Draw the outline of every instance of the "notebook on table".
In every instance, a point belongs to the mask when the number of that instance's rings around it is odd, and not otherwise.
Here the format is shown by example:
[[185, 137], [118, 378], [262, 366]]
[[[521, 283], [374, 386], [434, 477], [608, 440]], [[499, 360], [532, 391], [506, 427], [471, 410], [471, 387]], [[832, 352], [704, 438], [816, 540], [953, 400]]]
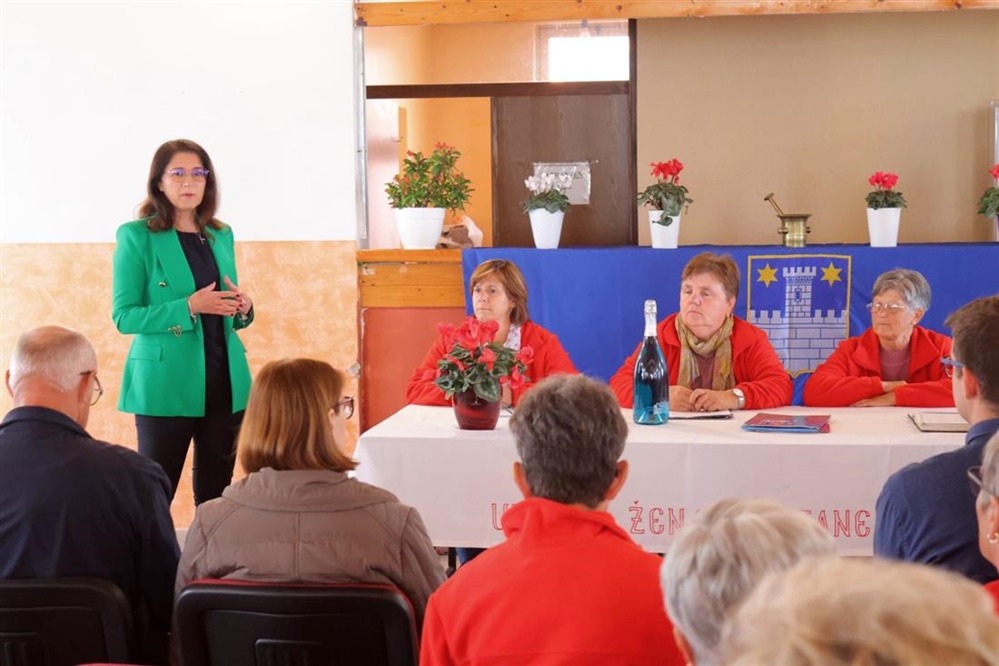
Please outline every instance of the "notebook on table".
[[969, 423], [962, 418], [957, 412], [935, 411], [922, 411], [924, 412], [909, 413], [908, 417], [917, 428], [923, 432], [954, 432], [958, 433], [967, 432], [969, 428]]
[[771, 413], [761, 412], [746, 421], [742, 426], [744, 430], [756, 432], [782, 432], [805, 433], [828, 433], [830, 429], [830, 414], [816, 414], [804, 415]]

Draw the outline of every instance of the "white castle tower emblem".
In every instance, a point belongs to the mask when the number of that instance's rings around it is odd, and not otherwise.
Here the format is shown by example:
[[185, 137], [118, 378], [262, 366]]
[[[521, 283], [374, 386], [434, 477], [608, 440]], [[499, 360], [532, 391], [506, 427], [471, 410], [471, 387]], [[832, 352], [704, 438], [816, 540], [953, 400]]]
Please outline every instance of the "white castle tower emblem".
[[747, 320], [765, 331], [785, 368], [793, 377], [813, 370], [834, 351], [836, 346], [848, 336], [848, 309], [831, 309], [813, 301], [813, 283], [817, 274], [817, 268], [813, 266], [793, 266], [782, 268], [781, 274], [784, 280], [784, 310], [750, 309]]

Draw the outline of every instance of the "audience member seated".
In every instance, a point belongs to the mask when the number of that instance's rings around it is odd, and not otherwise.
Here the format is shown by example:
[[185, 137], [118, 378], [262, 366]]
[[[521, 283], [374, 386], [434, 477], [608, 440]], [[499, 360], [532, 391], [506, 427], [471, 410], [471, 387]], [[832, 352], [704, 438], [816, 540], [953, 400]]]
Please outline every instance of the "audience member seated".
[[[982, 554], [993, 566], [999, 569], [999, 431], [989, 439], [985, 447], [981, 466], [969, 469], [968, 473], [973, 483], [972, 488], [977, 497], [976, 509], [979, 531], [979, 547]], [[995, 600], [997, 614], [999, 614], [999, 578], [985, 586]]]
[[622, 456], [628, 428], [610, 388], [587, 377], [562, 375], [546, 379], [525, 396], [510, 422], [520, 460], [513, 465], [513, 479], [525, 499], [506, 511], [501, 522], [507, 539], [462, 567], [430, 597], [421, 650], [421, 664], [437, 666], [468, 664], [566, 665], [649, 664], [681, 663], [658, 586], [659, 557], [641, 550], [606, 510], [626, 482], [628, 467]]
[[96, 350], [83, 334], [57, 326], [46, 326], [23, 333], [15, 343], [5, 383], [14, 403], [0, 425], [0, 579], [20, 579], [89, 576], [113, 581], [128, 598], [135, 618], [137, 648], [142, 663], [164, 663], [173, 601], [172, 583], [177, 567], [179, 552], [169, 506], [172, 490], [168, 478], [158, 464], [129, 449], [94, 439], [86, 430], [91, 408], [102, 395]]
[[999, 318], [999, 294], [974, 300], [953, 313], [944, 322], [953, 332], [952, 357], [943, 359], [949, 372], [953, 371], [953, 395], [959, 414], [971, 424], [962, 447], [905, 467], [889, 477], [877, 501], [874, 549], [876, 555], [941, 566], [963, 574], [981, 583], [987, 583], [997, 579], [997, 569], [983, 557], [979, 549], [978, 528], [975, 518], [975, 500], [966, 490], [968, 468], [979, 465], [986, 442], [999, 428]]
[[807, 558], [788, 571], [768, 575], [726, 621], [721, 640], [721, 663], [731, 666], [787, 665], [804, 666], [939, 666], [943, 665], [994, 666], [999, 662], [999, 632], [988, 595], [978, 586], [953, 573], [921, 565], [879, 560], [857, 560], [833, 558]]
[[[523, 387], [510, 391], [509, 387], [504, 387], [502, 400], [505, 405], [517, 405], [525, 393], [544, 378], [558, 373], [577, 374], [577, 370], [556, 336], [530, 320], [527, 304], [528, 292], [523, 275], [514, 263], [499, 258], [482, 262], [470, 276], [470, 296], [476, 318], [480, 321], [496, 321], [499, 325], [494, 341], [512, 350], [520, 350], [522, 346], [532, 347], [534, 354], [533, 359], [526, 364], [528, 381]], [[422, 364], [414, 370], [406, 389], [406, 403], [412, 404], [449, 406], [451, 401], [445, 399], [443, 391], [433, 383], [437, 373], [437, 362], [450, 351], [442, 335], [427, 354]]]
[[347, 476], [357, 464], [339, 449], [346, 437], [346, 420], [354, 411], [353, 397], [343, 397], [344, 376], [325, 362], [305, 358], [270, 362], [258, 374], [252, 388], [237, 444], [239, 462], [249, 475], [226, 488], [220, 498], [199, 505], [187, 537], [176, 579], [176, 592], [197, 578], [228, 578], [275, 582], [365, 582], [393, 584], [402, 590], [413, 605], [418, 624], [422, 620], [428, 595], [444, 581], [444, 572], [417, 510], [402, 504], [391, 493]]
[[[706, 252], [694, 256], [683, 269], [680, 299], [680, 311], [665, 318], [657, 326], [657, 336], [669, 368], [669, 392], [670, 408], [679, 411], [715, 411], [727, 409], [762, 409], [790, 405], [792, 400], [792, 382], [764, 331], [733, 315], [740, 284], [739, 270], [731, 257]], [[635, 351], [611, 378], [610, 384], [622, 406], [631, 408], [633, 401], [633, 372], [642, 344]]]
[[931, 407], [954, 407], [950, 380], [940, 361], [951, 353], [951, 338], [917, 325], [931, 305], [931, 288], [922, 274], [914, 270], [894, 269], [879, 275], [873, 286], [872, 302], [868, 304], [873, 323], [864, 333], [841, 342], [835, 352], [813, 372], [805, 384], [803, 399], [806, 405], [828, 407], [908, 406]]
[[835, 540], [817, 522], [800, 512], [769, 500], [747, 500], [725, 499], [699, 513], [685, 524], [670, 546], [661, 569], [662, 587], [669, 616], [673, 620], [676, 643], [690, 665], [718, 664], [718, 645], [726, 614], [746, 597], [766, 574], [786, 570], [806, 556], [836, 556]]

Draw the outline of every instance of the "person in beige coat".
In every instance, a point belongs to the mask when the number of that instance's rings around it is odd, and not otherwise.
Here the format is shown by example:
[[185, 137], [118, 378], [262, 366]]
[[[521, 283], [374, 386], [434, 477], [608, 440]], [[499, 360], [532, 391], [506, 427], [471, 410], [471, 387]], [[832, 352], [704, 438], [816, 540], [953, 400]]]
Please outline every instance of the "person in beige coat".
[[446, 579], [444, 573], [418, 511], [400, 503], [392, 493], [346, 476], [357, 464], [338, 449], [337, 443], [345, 440], [345, 420], [353, 414], [353, 397], [342, 397], [343, 375], [325, 362], [303, 358], [270, 362], [260, 372], [252, 388], [237, 446], [239, 459], [248, 476], [228, 486], [220, 498], [200, 504], [188, 533], [176, 578], [175, 591], [200, 578], [223, 578], [275, 582], [301, 582], [386, 583], [396, 585], [410, 600], [420, 627], [429, 595]]

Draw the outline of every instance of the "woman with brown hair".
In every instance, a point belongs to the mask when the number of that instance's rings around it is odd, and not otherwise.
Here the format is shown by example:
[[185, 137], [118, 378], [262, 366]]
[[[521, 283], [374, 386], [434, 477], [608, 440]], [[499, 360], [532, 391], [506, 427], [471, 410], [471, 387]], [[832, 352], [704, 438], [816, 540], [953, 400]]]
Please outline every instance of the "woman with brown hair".
[[[499, 326], [494, 341], [515, 351], [527, 346], [533, 348], [533, 359], [526, 364], [528, 383], [512, 391], [505, 386], [502, 400], [505, 405], [516, 405], [526, 391], [546, 377], [557, 373], [578, 374], [577, 370], [556, 336], [530, 320], [527, 305], [528, 291], [522, 273], [513, 262], [501, 259], [491, 259], [480, 264], [470, 277], [470, 294], [476, 319], [480, 321], [496, 321]], [[434, 382], [437, 371], [437, 362], [449, 352], [442, 335], [427, 354], [422, 364], [414, 370], [406, 390], [406, 404], [436, 405], [445, 406], [450, 404], [443, 392]]]
[[235, 332], [250, 325], [254, 319], [253, 302], [238, 286], [232, 228], [215, 218], [218, 202], [218, 185], [214, 167], [204, 147], [184, 139], [165, 142], [154, 154], [147, 181], [147, 197], [140, 207], [140, 219], [123, 224], [117, 232], [113, 263], [112, 317], [119, 332], [134, 336], [124, 367], [118, 409], [135, 414], [139, 452], [160, 464], [171, 482], [171, 498], [176, 490], [190, 444], [194, 440], [193, 482], [195, 504], [217, 497], [232, 479], [233, 447], [252, 382], [244, 348]]
[[256, 377], [238, 440], [238, 457], [248, 476], [227, 487], [220, 498], [200, 505], [188, 533], [177, 574], [176, 592], [195, 579], [206, 577], [276, 582], [353, 582], [386, 583], [397, 586], [411, 601], [420, 625], [429, 595], [446, 577], [419, 514], [388, 492], [347, 476], [357, 464], [339, 448], [345, 440], [345, 422], [354, 411], [354, 398], [343, 395], [344, 375], [325, 362], [305, 358], [269, 362]]
[[[790, 405], [792, 398], [792, 382], [764, 331], [733, 315], [740, 284], [739, 270], [731, 256], [705, 252], [695, 256], [686, 264], [681, 277], [680, 311], [661, 320], [657, 327], [657, 337], [669, 367], [669, 392], [670, 408], [679, 411], [718, 411], [728, 409], [761, 409]], [[633, 400], [633, 372], [642, 344], [611, 378], [610, 384], [622, 406], [631, 408]]]

